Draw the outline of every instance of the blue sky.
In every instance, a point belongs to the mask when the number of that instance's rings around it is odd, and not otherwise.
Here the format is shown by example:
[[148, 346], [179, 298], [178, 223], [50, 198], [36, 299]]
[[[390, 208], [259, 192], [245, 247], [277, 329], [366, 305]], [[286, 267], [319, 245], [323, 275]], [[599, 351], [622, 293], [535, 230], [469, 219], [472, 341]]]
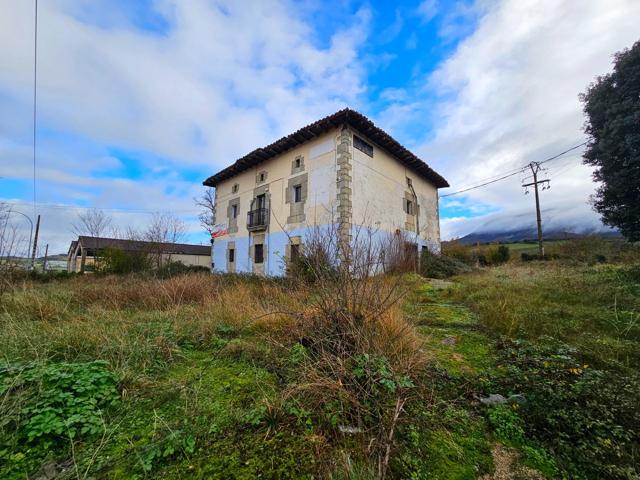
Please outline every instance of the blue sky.
[[[576, 97], [596, 75], [609, 71], [612, 53], [637, 41], [636, 19], [640, 17], [640, 5], [632, 0], [601, 2], [511, 0], [374, 2], [345, 1], [283, 1], [241, 2], [205, 0], [52, 0], [40, 2], [37, 200], [44, 219], [43, 234], [57, 252], [64, 250], [72, 236], [71, 225], [81, 207], [107, 208], [117, 224], [143, 227], [153, 211], [173, 211], [189, 222], [189, 241], [206, 242], [198, 226], [193, 198], [202, 192], [201, 181], [242, 154], [347, 105], [363, 112], [449, 179], [455, 189], [549, 155], [583, 140], [581, 107]], [[0, 74], [0, 198], [17, 208], [32, 213], [31, 105], [33, 3], [0, 0], [0, 45]], [[499, 227], [532, 207], [515, 181], [443, 199], [441, 213], [444, 237], [459, 236], [487, 225]], [[562, 212], [549, 217], [556, 223], [597, 226], [599, 222], [586, 203], [593, 190], [589, 171], [576, 156], [554, 166], [550, 174], [564, 171], [545, 198], [547, 209]]]

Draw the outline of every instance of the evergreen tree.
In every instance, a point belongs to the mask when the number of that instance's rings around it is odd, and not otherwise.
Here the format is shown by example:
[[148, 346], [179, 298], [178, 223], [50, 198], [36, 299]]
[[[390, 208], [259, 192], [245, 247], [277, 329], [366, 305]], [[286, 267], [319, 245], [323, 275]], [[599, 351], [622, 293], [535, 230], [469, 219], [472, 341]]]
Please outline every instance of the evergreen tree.
[[586, 116], [585, 131], [590, 140], [584, 155], [584, 163], [596, 167], [593, 177], [600, 185], [592, 199], [593, 207], [602, 217], [603, 223], [616, 228], [630, 241], [640, 241], [640, 40], [630, 48], [614, 54], [614, 72], [597, 78], [580, 98], [584, 105], [584, 111]]

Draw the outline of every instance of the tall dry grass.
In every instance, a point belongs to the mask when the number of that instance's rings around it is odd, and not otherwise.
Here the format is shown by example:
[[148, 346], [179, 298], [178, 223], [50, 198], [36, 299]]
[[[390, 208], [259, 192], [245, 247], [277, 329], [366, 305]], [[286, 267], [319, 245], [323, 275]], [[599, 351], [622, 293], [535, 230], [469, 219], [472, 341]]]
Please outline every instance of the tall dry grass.
[[304, 294], [296, 295], [276, 283], [214, 277], [207, 274], [189, 274], [164, 280], [131, 276], [94, 277], [85, 276], [58, 283], [41, 284], [25, 283], [0, 297], [0, 356], [9, 361], [24, 361], [53, 359], [69, 361], [105, 359], [127, 376], [134, 377], [151, 369], [165, 366], [181, 355], [183, 348], [213, 348], [221, 335], [238, 335], [249, 329], [268, 328], [278, 322], [285, 331], [285, 324], [292, 322], [291, 318], [274, 312], [296, 310]]
[[307, 280], [312, 279], [309, 307], [295, 315], [297, 328], [288, 334], [298, 352], [303, 351], [295, 382], [290, 383], [283, 397], [297, 402], [303, 410], [309, 410], [329, 438], [342, 438], [355, 433], [357, 438], [350, 440], [371, 463], [377, 479], [386, 477], [398, 426], [404, 419], [405, 404], [416, 395], [427, 358], [422, 349], [423, 343], [415, 330], [403, 317], [399, 304], [407, 290], [401, 276], [381, 274], [386, 242], [379, 242], [371, 231], [361, 230], [346, 245], [336, 230], [312, 231], [306, 239], [300, 261]]

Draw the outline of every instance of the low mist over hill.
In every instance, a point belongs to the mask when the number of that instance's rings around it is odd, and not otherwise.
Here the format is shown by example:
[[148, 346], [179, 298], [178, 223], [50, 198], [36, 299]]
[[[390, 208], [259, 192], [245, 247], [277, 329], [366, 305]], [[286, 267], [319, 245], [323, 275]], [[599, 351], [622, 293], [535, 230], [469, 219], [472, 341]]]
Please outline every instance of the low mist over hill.
[[[452, 235], [452, 238], [457, 238], [461, 243], [466, 244], [496, 242], [514, 242], [537, 239], [537, 231], [535, 221], [535, 213], [531, 211], [510, 215], [504, 213], [488, 215], [479, 219], [470, 219], [467, 234]], [[543, 235], [545, 239], [552, 240], [572, 238], [588, 235], [596, 235], [610, 237], [620, 236], [617, 231], [604, 225], [592, 214], [581, 216], [571, 209], [564, 211], [557, 209], [543, 210]]]

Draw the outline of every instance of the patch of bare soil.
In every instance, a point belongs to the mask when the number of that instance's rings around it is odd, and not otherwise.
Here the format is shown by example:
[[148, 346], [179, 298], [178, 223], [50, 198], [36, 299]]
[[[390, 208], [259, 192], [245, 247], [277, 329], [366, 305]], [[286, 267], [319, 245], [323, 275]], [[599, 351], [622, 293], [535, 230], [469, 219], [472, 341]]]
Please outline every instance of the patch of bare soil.
[[483, 475], [479, 480], [544, 480], [544, 476], [538, 471], [522, 465], [518, 462], [519, 454], [515, 449], [510, 448], [497, 444], [493, 448], [492, 453], [495, 469], [495, 473]]

